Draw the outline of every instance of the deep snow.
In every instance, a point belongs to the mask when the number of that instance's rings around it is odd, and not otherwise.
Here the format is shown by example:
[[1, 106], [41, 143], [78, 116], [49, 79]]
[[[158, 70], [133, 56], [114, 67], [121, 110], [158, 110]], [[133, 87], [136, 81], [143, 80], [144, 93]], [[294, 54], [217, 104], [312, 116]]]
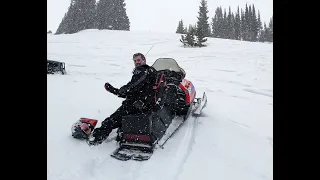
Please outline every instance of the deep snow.
[[[269, 43], [261, 43], [209, 38], [207, 47], [201, 48], [184, 48], [179, 41], [180, 35], [172, 33], [164, 33], [86, 30], [72, 35], [47, 35], [47, 51], [48, 59], [66, 62], [67, 75], [47, 75], [47, 170], [48, 180], [87, 180], [91, 179], [100, 180], [132, 180], [158, 180], [162, 179], [171, 180], [192, 180], [196, 179], [207, 180], [215, 179], [224, 180], [250, 180], [273, 179], [273, 45]], [[132, 54], [138, 52], [147, 53], [147, 60], [150, 65], [159, 57], [173, 57], [187, 73], [186, 78], [192, 81], [196, 88], [198, 97], [205, 91], [208, 98], [208, 102], [202, 116], [195, 120], [190, 118], [166, 144], [164, 148], [156, 151], [149, 161], [141, 162], [130, 161], [124, 162], [114, 159], [109, 155], [116, 147], [115, 141], [104, 143], [96, 147], [90, 147], [85, 143], [71, 137], [71, 125], [81, 117], [88, 117], [97, 119], [100, 123], [120, 106], [122, 100], [104, 90], [105, 81], [118, 88], [130, 80], [133, 67]]]

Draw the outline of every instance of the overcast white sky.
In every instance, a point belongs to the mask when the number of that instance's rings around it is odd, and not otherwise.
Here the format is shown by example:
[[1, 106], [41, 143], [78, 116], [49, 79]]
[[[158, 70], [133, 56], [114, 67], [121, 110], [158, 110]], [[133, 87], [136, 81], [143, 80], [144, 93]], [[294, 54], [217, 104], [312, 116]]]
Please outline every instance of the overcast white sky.
[[[179, 20], [182, 19], [185, 25], [194, 24], [197, 22], [198, 11], [199, 11], [200, 0], [125, 0], [127, 12], [130, 22], [130, 30], [133, 31], [139, 30], [143, 31], [160, 32], [175, 32], [178, 25]], [[261, 21], [268, 23], [273, 13], [273, 0], [207, 0], [208, 8], [209, 23], [211, 23], [211, 19], [214, 15], [215, 10], [217, 6], [228, 9], [231, 5], [231, 11], [236, 12], [237, 6], [244, 9], [246, 3], [255, 5], [256, 10], [260, 10]], [[56, 31], [64, 15], [67, 11], [70, 4], [71, 0], [47, 0], [47, 29], [49, 30]]]

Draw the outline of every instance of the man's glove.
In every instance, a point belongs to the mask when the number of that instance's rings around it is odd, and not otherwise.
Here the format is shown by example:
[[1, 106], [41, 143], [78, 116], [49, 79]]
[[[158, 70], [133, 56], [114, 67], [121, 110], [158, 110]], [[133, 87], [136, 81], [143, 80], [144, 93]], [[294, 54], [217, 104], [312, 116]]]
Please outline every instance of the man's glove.
[[118, 92], [117, 93], [118, 89], [114, 88], [111, 84], [107, 83], [106, 82], [104, 86], [107, 91], [113, 93], [113, 94], [117, 94]]

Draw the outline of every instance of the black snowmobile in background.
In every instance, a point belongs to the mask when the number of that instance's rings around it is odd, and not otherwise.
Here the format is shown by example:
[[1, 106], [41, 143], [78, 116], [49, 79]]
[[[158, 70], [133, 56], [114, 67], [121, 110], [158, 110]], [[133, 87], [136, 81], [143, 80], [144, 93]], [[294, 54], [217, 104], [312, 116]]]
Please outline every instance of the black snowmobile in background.
[[[186, 74], [184, 70], [180, 67], [174, 59], [170, 58], [160, 58], [156, 60], [152, 66], [156, 71], [156, 81], [154, 85], [155, 99], [155, 108], [151, 111], [125, 116], [122, 119], [122, 127], [118, 129], [117, 134], [118, 148], [110, 155], [113, 157], [120, 160], [127, 160], [131, 159], [140, 161], [147, 160], [151, 157], [156, 146], [162, 147], [167, 141], [190, 116], [199, 116], [203, 108], [206, 106], [207, 100], [206, 94], [204, 92], [201, 98], [196, 98], [196, 91], [193, 83], [185, 78]], [[74, 124], [72, 128], [72, 136], [78, 139], [88, 139], [98, 120], [86, 118], [82, 118]]]
[[63, 62], [55, 61], [51, 60], [47, 60], [47, 74], [51, 74], [60, 73], [63, 75], [67, 73], [65, 67], [65, 63]]

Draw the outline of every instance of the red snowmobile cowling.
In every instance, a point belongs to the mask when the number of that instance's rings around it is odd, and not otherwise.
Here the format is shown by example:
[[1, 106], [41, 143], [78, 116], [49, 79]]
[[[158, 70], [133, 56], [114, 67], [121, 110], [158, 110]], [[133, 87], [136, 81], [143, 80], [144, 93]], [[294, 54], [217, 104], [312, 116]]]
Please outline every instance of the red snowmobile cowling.
[[183, 79], [181, 83], [179, 85], [180, 88], [185, 92], [186, 96], [186, 104], [188, 105], [193, 102], [196, 96], [196, 91], [194, 86], [191, 81], [187, 80], [188, 79]]

